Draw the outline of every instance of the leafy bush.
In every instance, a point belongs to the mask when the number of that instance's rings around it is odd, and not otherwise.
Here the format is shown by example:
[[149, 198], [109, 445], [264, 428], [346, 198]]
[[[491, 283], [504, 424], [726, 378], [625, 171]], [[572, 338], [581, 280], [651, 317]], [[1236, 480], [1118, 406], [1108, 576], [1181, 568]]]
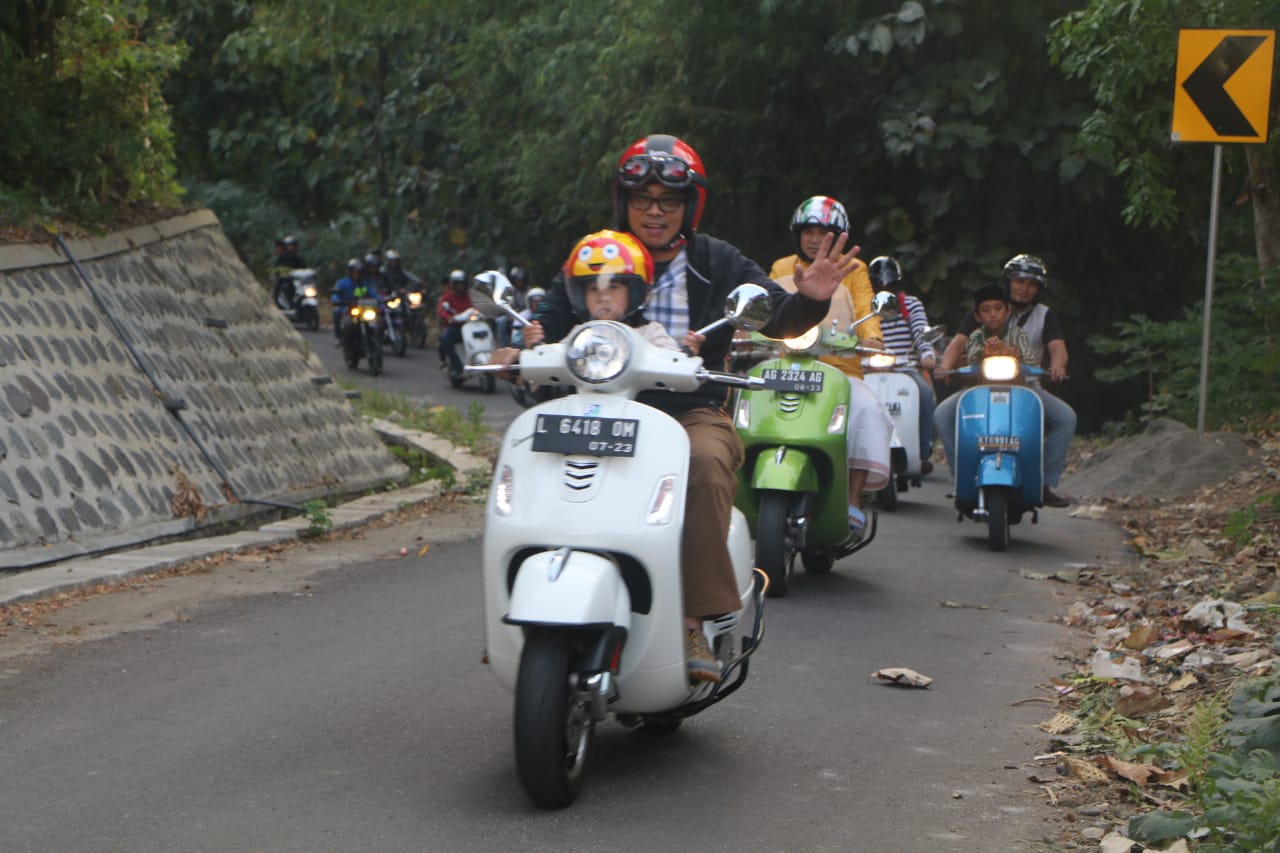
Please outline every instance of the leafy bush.
[[0, 64], [0, 98], [5, 103], [6, 143], [0, 147], [0, 178], [9, 218], [44, 214], [52, 210], [94, 222], [106, 217], [117, 204], [139, 201], [174, 204], [182, 192], [176, 181], [169, 111], [159, 91], [166, 76], [181, 63], [186, 51], [163, 23], [149, 21], [145, 4], [136, 0], [84, 0], [52, 9], [47, 17], [53, 24], [44, 41], [22, 41], [33, 33], [21, 31], [21, 15], [5, 20], [7, 57]]
[[[1236, 255], [1220, 259], [1212, 313], [1207, 427], [1245, 424], [1280, 407], [1280, 287], [1259, 283], [1255, 260]], [[1203, 303], [1188, 307], [1181, 318], [1157, 323], [1140, 314], [1115, 325], [1113, 335], [1091, 335], [1087, 342], [1096, 354], [1117, 356], [1119, 364], [1096, 371], [1096, 379], [1107, 384], [1144, 379], [1148, 395], [1140, 410], [1148, 417], [1167, 416], [1189, 424], [1195, 423], [1198, 414]]]

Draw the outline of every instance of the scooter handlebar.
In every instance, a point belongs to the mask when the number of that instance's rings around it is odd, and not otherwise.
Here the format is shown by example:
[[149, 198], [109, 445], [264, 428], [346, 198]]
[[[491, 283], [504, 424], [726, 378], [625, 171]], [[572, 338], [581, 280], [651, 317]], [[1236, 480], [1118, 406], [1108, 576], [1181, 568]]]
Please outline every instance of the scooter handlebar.
[[695, 375], [701, 381], [740, 387], [761, 387], [766, 384], [765, 380], [759, 377], [747, 376], [719, 371], [700, 369]]

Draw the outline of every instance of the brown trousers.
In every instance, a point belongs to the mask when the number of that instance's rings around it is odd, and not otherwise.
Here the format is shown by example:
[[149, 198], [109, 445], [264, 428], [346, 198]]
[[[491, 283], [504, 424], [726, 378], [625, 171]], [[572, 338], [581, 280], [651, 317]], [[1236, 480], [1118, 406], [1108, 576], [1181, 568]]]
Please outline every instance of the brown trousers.
[[681, 550], [684, 610], [686, 618], [700, 618], [732, 612], [740, 607], [739, 592], [726, 542], [736, 486], [736, 472], [745, 459], [743, 445], [728, 415], [720, 410], [699, 407], [675, 418], [685, 427], [691, 443], [691, 460], [686, 499], [685, 522]]

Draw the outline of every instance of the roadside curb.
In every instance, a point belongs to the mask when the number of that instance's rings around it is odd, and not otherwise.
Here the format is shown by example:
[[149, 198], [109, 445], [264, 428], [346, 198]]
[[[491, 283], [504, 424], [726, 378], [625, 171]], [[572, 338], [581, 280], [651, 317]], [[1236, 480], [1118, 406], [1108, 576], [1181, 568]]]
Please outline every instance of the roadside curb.
[[[75, 558], [0, 578], [0, 606], [23, 603], [58, 594], [91, 588], [99, 584], [162, 571], [199, 559], [299, 539], [312, 524], [306, 517], [296, 516], [274, 521], [255, 530], [245, 530], [226, 535], [160, 544], [95, 557]], [[327, 510], [335, 530], [361, 526], [398, 510], [406, 504], [420, 503], [439, 496], [444, 490], [439, 481], [428, 482], [364, 496]], [[402, 428], [384, 421], [370, 419], [371, 424], [386, 443], [413, 446], [461, 474], [489, 470], [489, 463], [436, 435]]]

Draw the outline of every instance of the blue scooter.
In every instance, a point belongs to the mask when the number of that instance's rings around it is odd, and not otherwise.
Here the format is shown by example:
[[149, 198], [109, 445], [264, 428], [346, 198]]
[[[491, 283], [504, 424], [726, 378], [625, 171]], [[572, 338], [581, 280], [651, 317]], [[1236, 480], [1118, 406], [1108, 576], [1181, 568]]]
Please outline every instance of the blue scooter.
[[1009, 525], [1019, 523], [1025, 513], [1031, 512], [1032, 523], [1038, 522], [1037, 509], [1043, 505], [1044, 420], [1043, 405], [1037, 393], [1024, 385], [1026, 378], [1045, 374], [1042, 369], [1021, 363], [1013, 356], [986, 357], [979, 366], [967, 366], [949, 372], [953, 376], [978, 376], [982, 383], [962, 392], [957, 408], [954, 468], [955, 472], [954, 504], [959, 511], [958, 522], [966, 516], [987, 524], [989, 549], [1004, 552], [1009, 544]]

